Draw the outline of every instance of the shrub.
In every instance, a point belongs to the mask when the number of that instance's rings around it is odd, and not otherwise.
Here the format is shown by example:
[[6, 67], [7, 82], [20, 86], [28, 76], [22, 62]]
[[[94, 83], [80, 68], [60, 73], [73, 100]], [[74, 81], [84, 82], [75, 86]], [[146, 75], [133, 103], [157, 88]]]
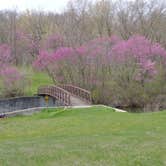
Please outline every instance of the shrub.
[[151, 103], [155, 102], [157, 95], [166, 94], [165, 84], [166, 78], [166, 73], [165, 69], [166, 65], [166, 50], [157, 43], [153, 43], [144, 37], [137, 35], [126, 40], [122, 40], [115, 36], [108, 38], [98, 38], [87, 43], [79, 47], [73, 48], [60, 47], [55, 50], [46, 50], [41, 52], [34, 64], [34, 66], [47, 72], [52, 77], [54, 81], [56, 80], [61, 83], [69, 83], [91, 90], [93, 95], [93, 99], [95, 103], [100, 103], [117, 105], [122, 106], [134, 106], [145, 107]]
[[2, 87], [1, 85], [2, 90], [2, 94], [0, 94], [4, 97], [11, 97], [20, 96], [24, 95], [25, 88], [27, 84], [27, 81], [24, 74], [20, 73], [18, 69], [15, 67], [13, 67], [9, 66], [11, 67], [7, 67], [3, 68], [0, 72], [1, 80]]
[[11, 49], [9, 45], [5, 44], [1, 44], [0, 47], [0, 63], [1, 69], [4, 65], [9, 64], [11, 64], [13, 61], [13, 57], [11, 53]]

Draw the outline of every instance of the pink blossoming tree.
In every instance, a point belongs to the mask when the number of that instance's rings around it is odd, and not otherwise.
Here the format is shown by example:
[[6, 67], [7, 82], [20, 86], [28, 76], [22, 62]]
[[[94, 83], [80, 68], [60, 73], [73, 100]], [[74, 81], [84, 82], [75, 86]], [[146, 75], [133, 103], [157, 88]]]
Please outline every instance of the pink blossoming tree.
[[7, 97], [22, 96], [24, 94], [26, 85], [27, 85], [27, 81], [24, 74], [23, 74], [15, 67], [9, 67], [11, 66], [7, 67], [7, 66], [2, 69], [1, 68], [0, 75], [2, 85], [1, 88], [2, 88], [1, 90], [3, 97]]
[[[79, 47], [74, 48], [60, 47], [55, 49], [49, 50], [41, 51], [38, 57], [34, 63], [34, 66], [39, 69], [46, 71], [52, 78], [54, 82], [58, 81], [60, 83], [70, 83], [92, 90], [94, 98], [96, 102], [105, 103], [113, 103], [123, 105], [137, 105], [141, 106], [145, 104], [145, 101], [149, 100], [149, 96], [153, 96], [148, 88], [150, 84], [154, 83], [160, 72], [163, 71], [166, 64], [166, 50], [157, 43], [153, 43], [144, 37], [137, 35], [133, 36], [127, 40], [123, 40], [115, 36], [109, 37], [98, 38], [94, 40], [90, 41]], [[154, 94], [158, 94], [157, 90]], [[163, 77], [159, 79], [166, 79]]]
[[13, 67], [14, 62], [14, 58], [12, 54], [11, 53], [11, 48], [7, 44], [4, 44], [0, 45], [0, 67], [1, 65], [0, 72], [1, 90], [2, 96], [5, 97], [11, 97], [21, 95], [23, 95], [25, 88], [26, 84], [27, 86], [25, 76], [21, 73], [20, 72], [16, 67]]
[[11, 54], [11, 49], [9, 45], [5, 44], [1, 44], [0, 47], [0, 63], [1, 69], [4, 65], [9, 64], [11, 64], [13, 62], [13, 58]]

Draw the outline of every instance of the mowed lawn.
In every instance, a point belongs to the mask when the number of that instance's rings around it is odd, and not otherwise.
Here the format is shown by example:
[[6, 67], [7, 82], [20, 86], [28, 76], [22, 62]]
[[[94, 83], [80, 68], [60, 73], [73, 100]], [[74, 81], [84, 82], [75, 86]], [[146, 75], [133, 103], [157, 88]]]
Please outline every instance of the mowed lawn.
[[166, 111], [154, 113], [142, 113], [138, 114], [126, 113], [119, 113], [115, 112], [111, 109], [100, 107], [92, 107], [94, 108], [70, 109], [65, 110], [61, 109], [46, 110], [31, 116], [22, 116], [4, 119], [0, 119], [0, 165], [3, 166], [79, 166], [162, 166], [166, 165]]

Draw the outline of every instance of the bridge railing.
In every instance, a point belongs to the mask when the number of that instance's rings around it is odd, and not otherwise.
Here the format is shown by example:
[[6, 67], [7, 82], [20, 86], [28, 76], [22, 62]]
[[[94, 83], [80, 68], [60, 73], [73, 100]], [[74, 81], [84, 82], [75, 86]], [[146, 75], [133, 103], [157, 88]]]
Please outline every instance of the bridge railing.
[[91, 95], [90, 91], [83, 89], [79, 87], [68, 84], [64, 84], [66, 85], [60, 85], [58, 86], [64, 89], [74, 95], [84, 100], [89, 103], [91, 103], [92, 102]]
[[58, 100], [62, 102], [63, 103], [68, 106], [71, 105], [70, 97], [70, 93], [64, 89], [60, 87], [56, 86], [42, 86], [38, 88], [38, 95], [48, 95], [54, 97]]

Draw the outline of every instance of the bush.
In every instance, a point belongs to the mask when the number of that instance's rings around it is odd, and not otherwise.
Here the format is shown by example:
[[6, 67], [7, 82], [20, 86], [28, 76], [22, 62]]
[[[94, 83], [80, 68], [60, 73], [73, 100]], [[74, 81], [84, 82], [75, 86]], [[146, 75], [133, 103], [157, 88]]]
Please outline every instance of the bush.
[[1, 79], [1, 85], [2, 91], [1, 89], [2, 94], [0, 94], [4, 97], [11, 97], [20, 96], [24, 95], [25, 89], [25, 88], [27, 85], [27, 81], [25, 75], [19, 71], [16, 67], [11, 67], [11, 66], [9, 67], [4, 67], [3, 70], [2, 68], [0, 73]]
[[136, 35], [126, 40], [122, 40], [115, 36], [108, 38], [99, 38], [89, 42], [77, 48], [70, 48], [62, 47], [52, 51], [45, 50], [41, 52], [34, 64], [35, 67], [47, 71], [53, 80], [57, 80], [60, 83], [70, 83], [92, 91], [93, 99], [95, 103], [111, 104], [112, 105], [125, 106], [146, 107], [150, 104], [155, 102], [157, 96], [166, 94], [166, 87], [164, 83], [166, 80], [166, 50], [157, 43], [153, 43], [144, 37]]

